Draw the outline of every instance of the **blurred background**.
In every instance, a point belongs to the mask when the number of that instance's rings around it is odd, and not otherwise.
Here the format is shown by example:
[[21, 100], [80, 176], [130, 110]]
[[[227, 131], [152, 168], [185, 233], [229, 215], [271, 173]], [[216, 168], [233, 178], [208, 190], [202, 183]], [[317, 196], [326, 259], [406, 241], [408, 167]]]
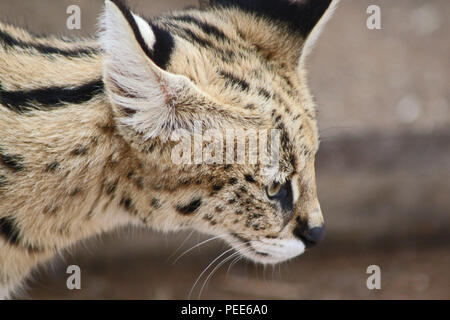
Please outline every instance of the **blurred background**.
[[[450, 299], [450, 65], [449, 52], [450, 2], [446, 0], [403, 0], [389, 1], [343, 0], [334, 18], [330, 21], [309, 61], [310, 85], [317, 99], [322, 142], [317, 162], [318, 190], [327, 227], [327, 236], [320, 246], [287, 264], [264, 268], [242, 260], [230, 267], [228, 263], [217, 270], [202, 293], [200, 298], [211, 299]], [[211, 242], [187, 253], [174, 263], [177, 256], [206, 238], [189, 232], [177, 234], [160, 234], [145, 230], [126, 229], [82, 243], [54, 261], [51, 266], [37, 270], [29, 284], [30, 290], [19, 297], [49, 299], [106, 299], [185, 299], [204, 268], [227, 248], [222, 242]], [[104, 1], [46, 0], [0, 0], [0, 20], [30, 28], [34, 33], [85, 36], [95, 34], [96, 20]], [[197, 4], [197, 0], [129, 0], [132, 7], [148, 16]], [[69, 291], [66, 287], [66, 267], [71, 264], [80, 265], [82, 272], [82, 290]], [[82, 20], [81, 30], [66, 30], [66, 8], [72, 4], [80, 5]], [[382, 30], [370, 30], [366, 28], [367, 6], [377, 3], [381, 9]], [[374, 264], [381, 267], [381, 290], [368, 290], [366, 286], [366, 268]], [[194, 288], [191, 298], [197, 298], [205, 277]]]

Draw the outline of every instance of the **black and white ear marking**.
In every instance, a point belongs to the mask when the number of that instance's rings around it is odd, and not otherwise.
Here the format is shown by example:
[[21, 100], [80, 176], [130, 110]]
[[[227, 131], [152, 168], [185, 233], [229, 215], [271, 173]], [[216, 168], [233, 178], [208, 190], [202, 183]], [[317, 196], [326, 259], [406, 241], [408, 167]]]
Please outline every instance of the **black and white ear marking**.
[[100, 35], [100, 42], [106, 54], [104, 61], [104, 81], [109, 97], [119, 112], [121, 122], [139, 132], [147, 139], [170, 134], [166, 129], [172, 127], [176, 117], [174, 108], [175, 102], [191, 85], [190, 81], [185, 77], [167, 72], [163, 69], [166, 65], [170, 58], [170, 53], [173, 48], [173, 40], [170, 34], [150, 24], [142, 18], [132, 12], [120, 1], [105, 0], [105, 9], [100, 21], [101, 30]]
[[[127, 7], [123, 1], [119, 0], [106, 0], [104, 13], [100, 21], [100, 24], [103, 31], [101, 39], [104, 49], [108, 52], [108, 46], [114, 42], [113, 40], [124, 40], [119, 36], [126, 32], [129, 36], [129, 30], [123, 30], [131, 28], [133, 34], [136, 42], [148, 57], [157, 65], [162, 69], [166, 69], [168, 63], [174, 46], [174, 41], [172, 36], [166, 31], [148, 22], [139, 16], [135, 14]], [[124, 27], [126, 23], [128, 26]]]

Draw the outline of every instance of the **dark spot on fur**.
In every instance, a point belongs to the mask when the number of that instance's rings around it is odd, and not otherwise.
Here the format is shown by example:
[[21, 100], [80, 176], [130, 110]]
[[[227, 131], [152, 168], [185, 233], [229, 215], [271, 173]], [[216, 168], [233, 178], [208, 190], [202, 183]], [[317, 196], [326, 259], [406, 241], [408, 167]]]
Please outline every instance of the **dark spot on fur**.
[[256, 223], [252, 225], [252, 228], [256, 231], [265, 230], [266, 228], [266, 227], [258, 223]]
[[136, 185], [139, 190], [142, 190], [144, 187], [144, 182], [142, 177], [139, 177], [136, 181]]
[[[4, 238], [7, 243], [14, 246], [19, 246], [21, 243], [20, 234], [20, 230], [15, 220], [11, 217], [4, 217], [0, 219], [0, 236]], [[42, 250], [38, 247], [33, 245], [27, 244], [23, 247], [30, 253], [34, 253]]]
[[12, 245], [19, 245], [20, 239], [19, 240], [20, 231], [16, 224], [14, 218], [3, 217], [1, 218], [0, 219], [0, 234], [7, 242], [8, 243]]
[[228, 202], [227, 200], [228, 204], [232, 204], [236, 203], [236, 199], [232, 198], [233, 199], [229, 199]]
[[220, 182], [217, 183], [212, 186], [212, 187], [214, 191], [220, 191], [224, 186], [224, 184]]
[[76, 187], [76, 188], [73, 189], [69, 194], [69, 196], [73, 197], [80, 193], [81, 192], [81, 188]]
[[59, 166], [59, 163], [56, 161], [53, 162], [47, 165], [45, 171], [48, 172], [53, 172], [57, 170]]
[[263, 215], [259, 213], [252, 213], [247, 216], [251, 219], [255, 219], [263, 217]]
[[271, 93], [267, 91], [267, 90], [263, 88], [259, 88], [258, 91], [258, 93], [267, 99], [270, 99], [272, 95], [271, 94]]
[[255, 180], [252, 175], [248, 174], [247, 174], [244, 176], [246, 181], [249, 182], [254, 183], [255, 181]]
[[161, 204], [159, 200], [155, 198], [152, 198], [151, 202], [151, 206], [155, 208], [155, 209], [159, 209], [161, 206]]
[[5, 185], [6, 187], [7, 182], [6, 177], [2, 175], [0, 175], [0, 188], [4, 187]]
[[78, 156], [82, 156], [87, 154], [88, 148], [87, 146], [78, 146], [72, 151], [72, 155]]
[[15, 155], [5, 154], [1, 152], [3, 151], [0, 147], [0, 163], [4, 165], [6, 167], [15, 172], [22, 171], [24, 168], [23, 162], [24, 160], [23, 156], [19, 155]]
[[238, 180], [235, 178], [230, 178], [229, 180], [229, 184], [232, 185], [236, 184]]
[[224, 210], [224, 208], [220, 206], [216, 206], [215, 209], [216, 212], [223, 212]]
[[134, 171], [132, 170], [127, 173], [127, 178], [130, 179], [133, 177], [134, 173]]
[[54, 204], [50, 204], [46, 206], [45, 206], [43, 210], [43, 213], [46, 214], [52, 214], [52, 215], [56, 214], [59, 208], [58, 207], [53, 205]]
[[213, 214], [209, 213], [207, 215], [206, 213], [203, 217], [204, 220], [211, 221], [213, 218]]
[[189, 185], [191, 184], [191, 180], [188, 178], [183, 178], [179, 180], [178, 183], [180, 185], [184, 186]]
[[105, 189], [107, 195], [109, 195], [113, 194], [116, 190], [118, 183], [118, 179], [115, 180], [115, 181], [108, 184]]
[[185, 205], [178, 205], [176, 206], [176, 210], [180, 213], [185, 215], [194, 213], [200, 206], [202, 203], [202, 202], [201, 198], [194, 198], [189, 204]]
[[99, 137], [97, 136], [93, 136], [92, 138], [91, 136], [91, 141], [92, 145], [96, 146], [97, 144], [98, 146]]
[[129, 210], [131, 208], [132, 202], [131, 198], [127, 197], [123, 197], [120, 201], [120, 205], [123, 205], [126, 210]]
[[152, 143], [148, 146], [147, 151], [148, 153], [152, 153], [153, 152], [156, 145], [155, 143]]
[[238, 215], [240, 215], [244, 212], [240, 209], [238, 209], [234, 212]]
[[114, 124], [105, 123], [107, 124], [98, 123], [97, 126], [101, 131], [103, 134], [107, 135], [111, 135], [113, 134], [115, 129]]

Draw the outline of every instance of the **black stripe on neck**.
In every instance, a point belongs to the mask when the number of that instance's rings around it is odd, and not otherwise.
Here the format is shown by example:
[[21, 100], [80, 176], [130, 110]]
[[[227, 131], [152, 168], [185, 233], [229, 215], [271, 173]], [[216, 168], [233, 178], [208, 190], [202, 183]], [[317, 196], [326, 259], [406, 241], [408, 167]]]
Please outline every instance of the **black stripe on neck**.
[[67, 104], [80, 104], [85, 103], [104, 91], [104, 85], [102, 79], [98, 79], [76, 87], [52, 87], [42, 88], [24, 91], [9, 91], [3, 90], [0, 86], [0, 103], [15, 112], [22, 113], [37, 109], [47, 110]]
[[54, 54], [61, 55], [67, 57], [78, 57], [86, 55], [93, 55], [98, 53], [98, 50], [94, 48], [62, 49], [42, 44], [36, 43], [25, 42], [21, 40], [16, 39], [12, 36], [4, 31], [0, 30], [0, 44], [3, 44], [6, 48], [11, 47], [18, 47], [24, 49], [33, 49], [43, 54]]

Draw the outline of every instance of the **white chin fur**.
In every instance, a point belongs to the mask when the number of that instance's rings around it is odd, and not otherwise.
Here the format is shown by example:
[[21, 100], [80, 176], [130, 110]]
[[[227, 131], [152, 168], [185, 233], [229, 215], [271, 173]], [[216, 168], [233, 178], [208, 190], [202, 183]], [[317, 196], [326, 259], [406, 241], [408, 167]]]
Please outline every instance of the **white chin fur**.
[[261, 240], [250, 240], [249, 245], [244, 248], [240, 245], [237, 245], [236, 248], [242, 255], [256, 262], [266, 264], [276, 264], [293, 258], [302, 254], [305, 250], [305, 246], [302, 241], [295, 239], [263, 239]]

